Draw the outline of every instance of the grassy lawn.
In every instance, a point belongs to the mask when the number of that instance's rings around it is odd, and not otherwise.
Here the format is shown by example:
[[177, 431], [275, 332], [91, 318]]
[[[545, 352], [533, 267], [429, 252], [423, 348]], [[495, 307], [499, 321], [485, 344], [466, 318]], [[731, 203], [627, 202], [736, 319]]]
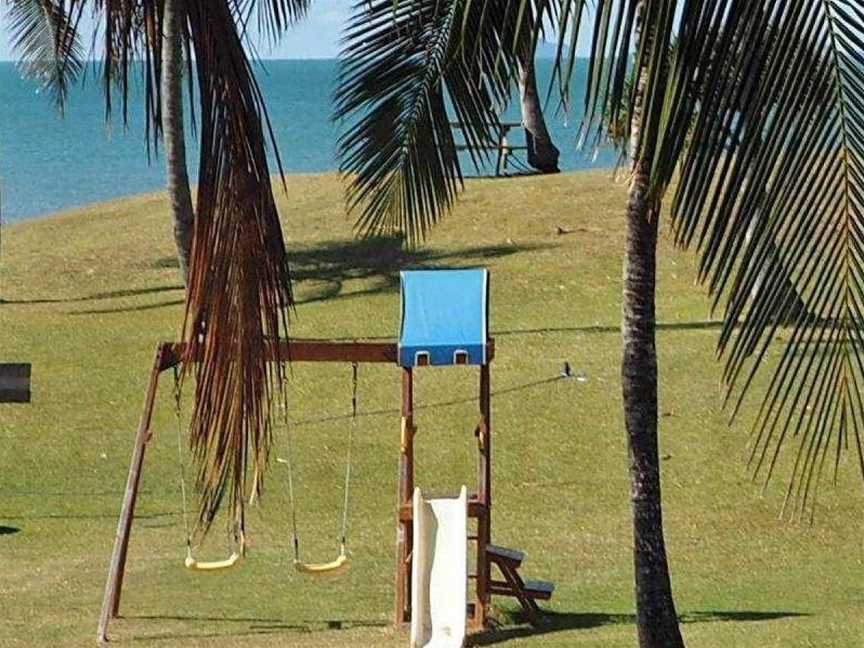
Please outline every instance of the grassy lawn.
[[[293, 333], [305, 337], [388, 337], [396, 334], [399, 268], [486, 265], [492, 273], [492, 329], [498, 342], [492, 375], [495, 434], [493, 540], [527, 552], [523, 573], [558, 583], [546, 626], [536, 631], [514, 619], [515, 600], [495, 599], [499, 630], [475, 640], [512, 646], [634, 646], [632, 562], [625, 446], [620, 405], [618, 332], [624, 190], [604, 172], [537, 178], [473, 181], [456, 211], [421, 249], [407, 253], [393, 240], [354, 242], [335, 176], [294, 176], [280, 200], [299, 298]], [[5, 228], [0, 283], [0, 360], [33, 362], [33, 404], [26, 406], [0, 405], [0, 646], [92, 645], [134, 433], [155, 343], [175, 336], [182, 310], [165, 199], [157, 194], [126, 199]], [[754, 400], [731, 428], [719, 407], [718, 370], [713, 351], [717, 334], [702, 289], [693, 287], [693, 255], [675, 251], [664, 233], [659, 270], [661, 429], [666, 530], [675, 592], [687, 644], [700, 647], [861, 646], [864, 641], [861, 486], [851, 452], [844, 458], [839, 486], [824, 485], [815, 526], [778, 521], [786, 471], [762, 497], [743, 467]], [[360, 367], [360, 419], [356, 437], [351, 538], [354, 568], [341, 580], [307, 581], [291, 571], [285, 469], [274, 462], [262, 506], [250, 516], [250, 556], [239, 571], [203, 577], [183, 570], [184, 545], [177, 480], [176, 428], [168, 374], [161, 387], [128, 562], [122, 615], [111, 627], [116, 643], [162, 646], [405, 646], [408, 636], [389, 629], [393, 583], [395, 476], [399, 434], [399, 373], [393, 366]], [[335, 556], [345, 432], [350, 404], [350, 367], [295, 365], [290, 387], [301, 530], [306, 557], [325, 561]], [[457, 369], [418, 371], [417, 481], [428, 489], [454, 491], [473, 480], [474, 372]], [[586, 374], [586, 382], [554, 380], [564, 359]], [[202, 556], [219, 558], [226, 550], [217, 526]]]

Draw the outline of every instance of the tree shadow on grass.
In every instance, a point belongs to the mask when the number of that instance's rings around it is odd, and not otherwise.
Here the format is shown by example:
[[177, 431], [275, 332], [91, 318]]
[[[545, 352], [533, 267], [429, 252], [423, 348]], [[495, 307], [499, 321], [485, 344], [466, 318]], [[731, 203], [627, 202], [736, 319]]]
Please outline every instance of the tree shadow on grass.
[[[371, 237], [366, 239], [326, 241], [312, 245], [288, 248], [288, 256], [294, 284], [303, 294], [298, 303], [305, 303], [397, 291], [399, 284], [399, 272], [405, 269], [453, 268], [479, 265], [488, 260], [547, 247], [535, 245], [500, 245], [478, 246], [444, 250], [425, 248], [413, 249], [406, 247], [403, 237]], [[359, 280], [372, 285], [348, 293], [346, 283]]]
[[[343, 240], [329, 240], [310, 245], [290, 246], [286, 249], [298, 305], [398, 291], [400, 270], [417, 269], [453, 268], [481, 265], [485, 261], [528, 251], [550, 247], [546, 245], [517, 245], [513, 244], [478, 246], [453, 249], [408, 248], [402, 236]], [[80, 310], [70, 314], [102, 314], [143, 311], [180, 305], [183, 300], [172, 300], [153, 304], [101, 309]], [[177, 263], [173, 257], [167, 257], [156, 262], [155, 267], [164, 268]], [[350, 291], [350, 282], [363, 282], [362, 287]]]
[[183, 299], [179, 299], [160, 302], [152, 304], [114, 308], [96, 309], [87, 309], [76, 311], [71, 311], [66, 314], [76, 316], [98, 314], [106, 314], [132, 312], [139, 312], [181, 305], [185, 303]]
[[125, 289], [95, 293], [88, 295], [79, 297], [59, 298], [50, 298], [13, 300], [8, 300], [0, 298], [0, 305], [6, 304], [13, 305], [28, 305], [51, 304], [84, 302], [145, 295], [175, 291], [184, 291], [183, 285], [167, 285], [153, 287], [134, 289]]
[[[612, 625], [633, 625], [637, 622], [635, 614], [612, 614], [596, 612], [566, 613], [544, 612], [539, 626], [524, 625], [528, 622], [521, 612], [507, 613], [507, 626], [472, 635], [466, 645], [471, 646], [483, 646], [504, 643], [512, 640], [574, 630], [582, 630]], [[691, 612], [681, 615], [679, 619], [682, 624], [724, 622], [747, 622], [768, 621], [787, 618], [809, 616], [809, 614], [791, 611], [730, 611], [711, 610]]]
[[7, 526], [0, 526], [0, 536], [8, 535], [12, 535], [20, 532], [22, 530], [19, 528]]
[[244, 617], [221, 617], [202, 615], [124, 615], [120, 618], [132, 620], [155, 621], [175, 621], [240, 624], [248, 624], [248, 628], [235, 631], [179, 634], [171, 633], [135, 637], [135, 640], [148, 641], [191, 639], [223, 638], [260, 635], [295, 634], [308, 634], [365, 628], [385, 628], [389, 626], [389, 622], [378, 620], [350, 619], [327, 619], [290, 622], [281, 619]]

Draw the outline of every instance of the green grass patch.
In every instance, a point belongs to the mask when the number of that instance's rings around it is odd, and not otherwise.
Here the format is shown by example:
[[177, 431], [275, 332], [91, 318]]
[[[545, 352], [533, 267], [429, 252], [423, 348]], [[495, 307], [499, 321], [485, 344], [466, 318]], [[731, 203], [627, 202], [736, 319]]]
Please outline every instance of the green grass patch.
[[[525, 575], [557, 581], [548, 624], [536, 631], [514, 619], [515, 601], [495, 599], [500, 630], [479, 640], [513, 646], [632, 646], [635, 642], [628, 487], [619, 382], [619, 323], [624, 188], [601, 172], [470, 182], [464, 198], [423, 247], [409, 252], [390, 239], [355, 241], [335, 176], [293, 176], [279, 198], [299, 300], [292, 330], [299, 337], [392, 337], [398, 323], [398, 271], [404, 267], [489, 267], [497, 358], [493, 364], [495, 542], [526, 551]], [[175, 336], [183, 312], [165, 198], [154, 193], [5, 227], [0, 287], [0, 360], [33, 362], [33, 403], [0, 406], [0, 646], [92, 645], [132, 443], [155, 343]], [[719, 408], [719, 368], [713, 354], [717, 334], [702, 289], [693, 287], [693, 255], [674, 250], [665, 234], [661, 247], [658, 300], [664, 508], [674, 590], [688, 645], [711, 647], [861, 646], [864, 633], [861, 485], [850, 453], [843, 462], [840, 485], [823, 487], [815, 526], [779, 522], [784, 470], [764, 497], [743, 468], [753, 402], [731, 428]], [[118, 644], [166, 646], [404, 646], [408, 636], [389, 629], [393, 592], [395, 480], [399, 437], [399, 373], [394, 367], [362, 366], [351, 523], [353, 571], [339, 580], [310, 581], [292, 573], [285, 469], [274, 462], [261, 509], [250, 514], [250, 558], [232, 574], [205, 576], [185, 572], [170, 378], [162, 383], [129, 556], [121, 619], [111, 629]], [[303, 548], [311, 560], [334, 557], [351, 386], [349, 366], [295, 366], [290, 384]], [[417, 480], [425, 488], [454, 491], [473, 481], [474, 373], [455, 368], [418, 371]], [[553, 380], [565, 360], [588, 377], [586, 382]], [[224, 540], [216, 526], [205, 557], [224, 554]]]

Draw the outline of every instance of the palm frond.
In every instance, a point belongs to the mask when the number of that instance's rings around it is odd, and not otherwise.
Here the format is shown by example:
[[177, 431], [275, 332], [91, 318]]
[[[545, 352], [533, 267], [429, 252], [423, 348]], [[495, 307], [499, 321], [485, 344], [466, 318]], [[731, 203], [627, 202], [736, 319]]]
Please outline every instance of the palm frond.
[[[681, 180], [673, 208], [676, 236], [681, 244], [697, 243], [701, 251], [700, 273], [718, 300], [725, 299], [725, 320], [718, 351], [726, 359], [724, 378], [736, 413], [763, 365], [775, 366], [755, 424], [751, 460], [754, 472], [769, 481], [788, 442], [797, 437], [798, 451], [793, 461], [786, 502], [797, 512], [811, 511], [830, 456], [835, 478], [844, 452], [852, 444], [864, 478], [864, 456], [861, 431], [864, 418], [860, 390], [864, 385], [864, 340], [862, 334], [864, 295], [864, 133], [864, 59], [861, 35], [864, 31], [864, 8], [848, 0], [783, 0], [690, 2], [686, 5], [714, 9], [690, 24], [716, 51], [713, 62], [696, 54], [684, 74], [700, 88], [696, 102], [702, 105], [682, 165]], [[772, 344], [783, 322], [793, 321], [784, 350], [775, 358]], [[664, 152], [672, 158], [680, 142], [665, 143]], [[680, 119], [686, 109], [679, 108], [670, 119]]]
[[[265, 145], [269, 127], [262, 95], [251, 69], [228, 0], [187, 0], [188, 29], [194, 49], [201, 104], [201, 154], [195, 229], [186, 306], [184, 372], [194, 371], [196, 381], [190, 440], [199, 467], [198, 482], [201, 492], [200, 524], [206, 531], [227, 492], [233, 509], [242, 512], [249, 490], [260, 491], [271, 443], [271, 405], [284, 377], [282, 362], [269, 362], [279, 350], [274, 341], [287, 333], [288, 311], [292, 300], [286, 251], [271, 185]], [[250, 480], [247, 471], [251, 468], [255, 477]]]
[[25, 77], [37, 81], [42, 88], [50, 92], [59, 110], [63, 111], [70, 87], [75, 81], [83, 69], [85, 53], [80, 41], [78, 26], [84, 7], [84, 2], [57, 0], [11, 0], [8, 9], [9, 25], [12, 38], [12, 46], [19, 56], [19, 65]]
[[[423, 237], [441, 215], [449, 210], [464, 180], [451, 118], [461, 123], [461, 131], [474, 164], [478, 166], [489, 158], [489, 147], [495, 146], [499, 112], [509, 98], [510, 83], [522, 50], [532, 45], [534, 19], [520, 17], [525, 10], [520, 0], [364, 0], [357, 3], [345, 37], [334, 119], [347, 121], [347, 129], [339, 141], [340, 169], [349, 177], [348, 200], [350, 209], [361, 209], [356, 228], [367, 234], [404, 233], [412, 243]], [[471, 34], [470, 43], [462, 35]]]
[[257, 32], [272, 44], [276, 44], [290, 27], [305, 17], [311, 5], [311, 0], [231, 0], [229, 5], [244, 44], [248, 47], [253, 44], [249, 38], [249, 27], [254, 16], [256, 20]]
[[289, 27], [305, 17], [311, 4], [311, 0], [255, 0], [254, 3], [258, 10], [258, 19], [259, 31], [275, 43]]
[[119, 96], [122, 123], [128, 123], [130, 93], [134, 83], [139, 82], [143, 88], [143, 98], [145, 114], [145, 138], [149, 145], [157, 149], [161, 130], [161, 95], [160, 91], [162, 26], [161, 3], [157, 0], [99, 0], [94, 4], [101, 10], [102, 46], [104, 50], [102, 72], [105, 100], [106, 120], [113, 116], [115, 91]]

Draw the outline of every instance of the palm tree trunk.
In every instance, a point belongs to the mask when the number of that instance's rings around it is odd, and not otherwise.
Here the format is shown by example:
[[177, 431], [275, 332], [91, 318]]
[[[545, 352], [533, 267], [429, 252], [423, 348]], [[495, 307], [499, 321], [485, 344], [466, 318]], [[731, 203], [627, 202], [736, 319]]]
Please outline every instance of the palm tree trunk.
[[[630, 492], [633, 522], [635, 588], [639, 648], [683, 648], [671, 586], [663, 529], [658, 436], [658, 367], [655, 338], [656, 326], [655, 298], [656, 290], [656, 261], [660, 203], [650, 197], [650, 164], [659, 134], [641, 129], [648, 70], [641, 70], [638, 77], [631, 123], [630, 153], [632, 164], [632, 175], [627, 209], [622, 312], [622, 391], [629, 460]], [[645, 2], [637, 8], [637, 38], [651, 35], [644, 24]]]
[[527, 158], [529, 165], [544, 173], [555, 173], [559, 171], [558, 165], [559, 151], [552, 141], [545, 123], [541, 103], [537, 88], [533, 55], [522, 62], [519, 72], [519, 80], [522, 120], [526, 135], [527, 151]]
[[623, 352], [622, 369], [622, 383], [625, 421], [628, 444], [633, 522], [635, 582], [639, 644], [641, 648], [675, 648], [684, 646], [679, 629], [672, 593], [663, 532], [658, 444], [658, 369], [655, 342], [655, 296], [656, 252], [659, 211], [659, 205], [650, 203], [647, 197], [649, 180], [646, 165], [639, 163], [634, 173], [627, 210], [622, 319]]
[[172, 218], [173, 232], [180, 271], [184, 284], [187, 282], [193, 232], [194, 214], [187, 170], [183, 113], [182, 79], [183, 71], [183, 53], [181, 34], [184, 12], [184, 0], [164, 0], [161, 91], [162, 126], [164, 142], [168, 194]]

